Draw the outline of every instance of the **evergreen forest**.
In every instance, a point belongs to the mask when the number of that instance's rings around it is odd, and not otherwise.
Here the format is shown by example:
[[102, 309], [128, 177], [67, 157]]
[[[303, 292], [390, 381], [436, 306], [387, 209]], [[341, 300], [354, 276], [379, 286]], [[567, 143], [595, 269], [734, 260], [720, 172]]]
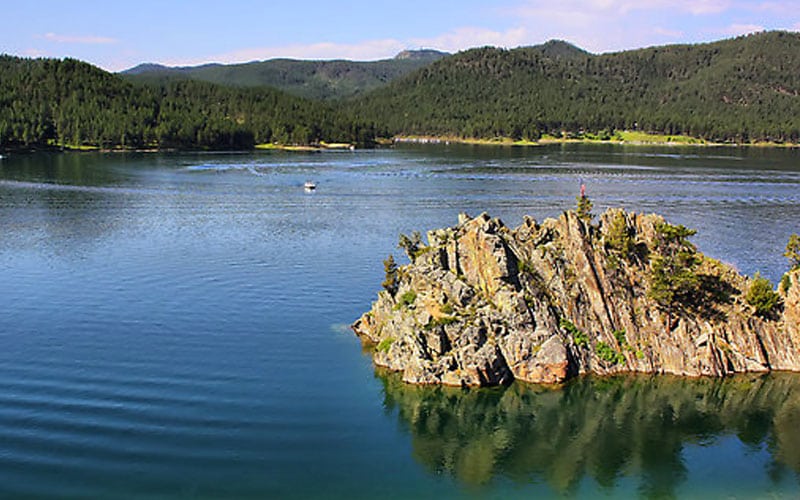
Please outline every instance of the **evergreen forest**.
[[[331, 141], [371, 146], [377, 138], [416, 135], [487, 139], [502, 138], [537, 140], [546, 134], [557, 137], [584, 137], [611, 138], [619, 130], [682, 136], [727, 143], [800, 143], [800, 33], [764, 32], [706, 44], [665, 46], [595, 55], [561, 41], [509, 50], [485, 47], [431, 59], [414, 71], [393, 73], [372, 90], [337, 99], [309, 99], [287, 93], [272, 86], [214, 83], [172, 73], [167, 77], [138, 78], [110, 73], [75, 59], [31, 59], [0, 55], [0, 149], [62, 148], [249, 149], [258, 144], [305, 145]], [[237, 76], [238, 67], [227, 67], [226, 78], [242, 83], [254, 71]], [[283, 62], [286, 72], [295, 66]], [[281, 77], [291, 81], [291, 73]]]
[[184, 79], [166, 81], [155, 84], [136, 84], [83, 62], [71, 59], [27, 59], [0, 55], [0, 147], [11, 148], [55, 147], [142, 148], [177, 148], [248, 149], [259, 143], [308, 144], [324, 141], [370, 145], [376, 133], [370, 126], [356, 121], [333, 106], [292, 96], [269, 87], [242, 88]]

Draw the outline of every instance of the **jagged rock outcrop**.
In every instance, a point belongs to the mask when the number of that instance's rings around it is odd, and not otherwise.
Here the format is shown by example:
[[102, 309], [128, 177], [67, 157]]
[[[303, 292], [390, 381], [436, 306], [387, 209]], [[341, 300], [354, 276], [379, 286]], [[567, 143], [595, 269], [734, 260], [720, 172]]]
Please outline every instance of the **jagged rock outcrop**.
[[[720, 376], [739, 372], [800, 371], [800, 270], [789, 273], [789, 291], [782, 291], [782, 301], [772, 317], [761, 317], [743, 299], [751, 281], [723, 263], [697, 253], [697, 283], [690, 300], [668, 307], [647, 293], [652, 285], [653, 265], [659, 254], [659, 232], [666, 222], [660, 216], [636, 214], [612, 209], [600, 216], [596, 225], [587, 222], [570, 211], [540, 224], [528, 217], [514, 230], [485, 214], [475, 218], [460, 216], [458, 226], [428, 232], [429, 245], [415, 250], [413, 262], [396, 270], [395, 288], [381, 291], [371, 309], [352, 325], [355, 332], [373, 346], [374, 363], [401, 373], [404, 382], [471, 386], [503, 384], [515, 379], [529, 382], [554, 384], [583, 373], [611, 374], [622, 372], [666, 373], [690, 376]], [[626, 244], [620, 249], [619, 234], [625, 234]]]

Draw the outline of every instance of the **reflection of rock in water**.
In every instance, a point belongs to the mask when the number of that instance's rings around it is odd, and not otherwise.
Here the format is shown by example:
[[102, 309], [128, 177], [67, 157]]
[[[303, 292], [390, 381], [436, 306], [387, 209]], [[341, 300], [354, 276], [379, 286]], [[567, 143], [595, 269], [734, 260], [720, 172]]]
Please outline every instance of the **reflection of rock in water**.
[[705, 443], [723, 435], [735, 435], [746, 445], [766, 445], [773, 458], [773, 475], [788, 468], [800, 473], [800, 377], [780, 374], [769, 376], [740, 376], [728, 379], [683, 379], [664, 376], [576, 380], [561, 390], [542, 389], [516, 384], [506, 389], [465, 390], [438, 386], [405, 385], [397, 374], [381, 374], [387, 409], [398, 411], [401, 422], [411, 434], [415, 459], [433, 471], [449, 473], [465, 484], [480, 485], [499, 474], [520, 482], [544, 480], [560, 493], [572, 492], [584, 476], [592, 477], [601, 487], [613, 488], [619, 476], [640, 476], [643, 496], [670, 496], [687, 475], [681, 454], [685, 443]]

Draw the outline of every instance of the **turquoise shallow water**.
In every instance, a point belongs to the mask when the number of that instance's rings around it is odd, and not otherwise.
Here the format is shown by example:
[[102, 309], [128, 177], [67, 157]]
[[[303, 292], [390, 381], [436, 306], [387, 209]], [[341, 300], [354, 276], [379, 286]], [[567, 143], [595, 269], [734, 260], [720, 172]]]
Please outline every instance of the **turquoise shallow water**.
[[[742, 377], [721, 382], [639, 378], [579, 381], [558, 392], [520, 386], [481, 392], [407, 388], [393, 377], [377, 374], [347, 325], [368, 308], [382, 281], [382, 258], [396, 250], [397, 234], [455, 224], [458, 212], [488, 212], [515, 226], [526, 213], [542, 220], [572, 206], [580, 183], [585, 182], [596, 207], [618, 206], [661, 214], [700, 231], [694, 240], [703, 251], [751, 274], [759, 270], [775, 282], [786, 267], [781, 254], [790, 233], [800, 231], [800, 153], [790, 150], [558, 146], [532, 149], [409, 147], [391, 150], [298, 154], [8, 155], [0, 168], [0, 497], [366, 498], [579, 496], [720, 497], [796, 497], [800, 492], [798, 376]], [[304, 180], [317, 181], [317, 192], [304, 193]]]

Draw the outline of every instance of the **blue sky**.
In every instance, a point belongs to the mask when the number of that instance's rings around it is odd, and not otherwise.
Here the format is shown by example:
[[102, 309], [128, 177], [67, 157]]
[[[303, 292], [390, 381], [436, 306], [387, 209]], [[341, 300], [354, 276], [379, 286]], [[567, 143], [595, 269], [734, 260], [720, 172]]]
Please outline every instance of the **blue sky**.
[[244, 62], [278, 57], [371, 60], [391, 57], [401, 50], [412, 48], [434, 48], [452, 52], [482, 45], [509, 47], [537, 44], [557, 37], [596, 53], [664, 44], [709, 41], [766, 29], [800, 30], [800, 0], [482, 0], [385, 2], [358, 0], [343, 2], [313, 0], [299, 1], [210, 1], [206, 0], [70, 1], [29, 0], [24, 2], [3, 2], [0, 52], [23, 56], [74, 57], [115, 72], [146, 61], [172, 65], [191, 65], [209, 62]]

